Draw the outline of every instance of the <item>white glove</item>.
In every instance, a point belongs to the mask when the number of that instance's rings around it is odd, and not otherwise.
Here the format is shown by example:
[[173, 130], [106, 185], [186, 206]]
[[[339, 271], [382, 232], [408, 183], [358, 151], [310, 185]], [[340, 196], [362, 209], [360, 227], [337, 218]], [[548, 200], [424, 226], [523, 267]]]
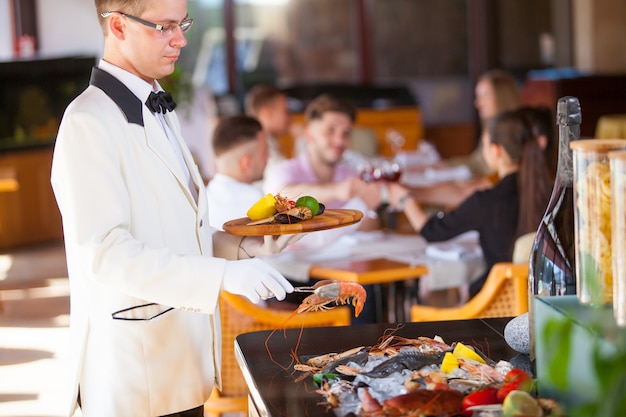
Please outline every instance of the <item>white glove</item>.
[[249, 257], [253, 257], [263, 255], [273, 255], [281, 252], [286, 247], [300, 240], [307, 233], [300, 233], [296, 234], [288, 234], [276, 236], [267, 235], [263, 236], [263, 241], [258, 237], [245, 237], [242, 241], [240, 246]]
[[278, 271], [259, 259], [243, 259], [245, 260], [227, 261], [224, 273], [223, 285], [223, 289], [231, 293], [245, 296], [252, 302], [256, 304], [262, 299], [264, 300], [275, 296], [279, 300], [283, 300], [287, 293], [293, 292], [293, 287]]

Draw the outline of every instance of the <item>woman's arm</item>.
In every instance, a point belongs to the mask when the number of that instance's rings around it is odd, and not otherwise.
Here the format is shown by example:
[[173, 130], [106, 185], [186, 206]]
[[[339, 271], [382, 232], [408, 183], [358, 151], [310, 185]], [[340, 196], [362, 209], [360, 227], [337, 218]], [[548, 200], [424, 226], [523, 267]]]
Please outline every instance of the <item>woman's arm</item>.
[[424, 225], [428, 221], [428, 217], [419, 204], [413, 197], [411, 194], [407, 194], [407, 196], [403, 197], [405, 200], [400, 202], [400, 205], [404, 204], [403, 210], [406, 216], [414, 230], [419, 233]]

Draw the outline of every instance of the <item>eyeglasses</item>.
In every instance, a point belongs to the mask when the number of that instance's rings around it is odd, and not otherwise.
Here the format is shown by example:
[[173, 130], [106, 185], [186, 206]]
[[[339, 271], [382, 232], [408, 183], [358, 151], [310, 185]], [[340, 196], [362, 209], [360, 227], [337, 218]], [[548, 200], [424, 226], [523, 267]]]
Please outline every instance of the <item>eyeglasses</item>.
[[118, 13], [128, 18], [148, 27], [155, 29], [163, 35], [170, 35], [174, 33], [178, 27], [180, 28], [182, 33], [185, 33], [189, 30], [193, 23], [193, 19], [186, 17], [179, 23], [171, 23], [164, 25], [156, 24], [140, 18], [118, 11], [109, 11], [101, 13], [102, 18], [106, 18], [110, 16], [115, 13]]

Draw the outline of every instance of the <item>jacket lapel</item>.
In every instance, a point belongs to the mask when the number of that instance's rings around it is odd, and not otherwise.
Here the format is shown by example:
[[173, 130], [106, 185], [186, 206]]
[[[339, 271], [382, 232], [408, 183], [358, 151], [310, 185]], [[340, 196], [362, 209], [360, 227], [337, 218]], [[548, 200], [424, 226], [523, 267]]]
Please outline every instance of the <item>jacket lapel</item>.
[[[139, 125], [144, 129], [147, 146], [154, 151], [176, 178], [191, 205], [197, 210], [197, 200], [192, 194], [186, 181], [186, 177], [171, 144], [160, 124], [148, 108], [119, 80], [104, 70], [94, 67], [91, 76], [90, 83], [104, 91], [120, 108], [129, 123]], [[180, 129], [177, 119], [169, 112], [165, 117], [167, 122], [174, 133], [184, 156], [185, 163], [191, 174], [192, 180], [197, 191], [203, 188], [201, 179], [185, 143], [180, 136]]]
[[[178, 158], [165, 132], [158, 121], [146, 106], [144, 106], [144, 118], [146, 137], [146, 144], [163, 162], [176, 178], [187, 198], [194, 208], [197, 209], [197, 204], [196, 199], [192, 194], [186, 179], [186, 176], [183, 170], [185, 169], [180, 163]], [[172, 125], [172, 121], [173, 117], [168, 113], [165, 118], [169, 125], [170, 129], [175, 135], [184, 157], [186, 167], [190, 172], [192, 180], [195, 185], [194, 173], [195, 169], [190, 168], [189, 159], [192, 159], [186, 146], [179, 134], [179, 129]], [[191, 167], [195, 166], [192, 163]]]

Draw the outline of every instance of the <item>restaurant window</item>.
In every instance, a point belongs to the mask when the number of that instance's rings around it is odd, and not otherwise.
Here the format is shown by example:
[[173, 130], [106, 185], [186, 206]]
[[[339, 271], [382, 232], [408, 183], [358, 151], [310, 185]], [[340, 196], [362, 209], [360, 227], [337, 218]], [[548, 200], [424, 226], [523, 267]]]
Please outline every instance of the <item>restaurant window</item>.
[[432, 1], [428, 0], [374, 0], [371, 16], [374, 80], [379, 81], [412, 78], [442, 76], [468, 75], [468, 49], [467, 2], [463, 0]]
[[499, 25], [497, 35], [498, 42], [496, 46], [498, 60], [497, 65], [523, 75], [529, 70], [549, 67], [555, 65], [555, 30], [553, 26], [553, 4], [544, 0], [526, 0], [522, 2], [515, 0], [501, 0], [497, 5], [497, 22], [507, 22]]
[[[357, 1], [315, 0], [233, 0], [234, 15], [235, 63], [235, 93], [242, 93], [252, 85], [263, 82], [285, 85], [320, 82], [357, 82], [360, 74], [357, 22]], [[229, 93], [225, 34], [223, 18], [226, 0], [189, 0], [190, 15], [197, 21], [188, 36], [189, 44], [182, 52], [181, 63], [187, 71], [193, 72], [196, 84], [208, 84], [216, 96]]]
[[285, 46], [283, 58], [281, 65], [281, 81], [296, 83], [319, 82], [359, 82], [360, 69], [358, 29], [357, 31], [358, 2], [354, 1], [320, 0], [296, 0], [288, 2], [287, 13], [287, 31], [282, 40]]
[[[182, 52], [180, 63], [186, 72], [194, 74], [195, 85], [207, 85], [215, 96], [228, 95], [227, 99], [235, 98], [240, 106], [244, 94], [255, 83], [269, 83], [284, 86], [342, 83], [405, 84], [419, 97], [425, 122], [436, 124], [473, 121], [473, 83], [480, 72], [496, 67], [512, 70], [521, 80], [529, 69], [548, 66], [540, 50], [540, 39], [552, 40], [553, 2], [539, 0], [490, 2], [408, 0], [188, 0], [189, 12], [196, 22], [188, 36], [189, 44]], [[226, 30], [232, 30], [235, 57], [232, 68], [228, 67]], [[562, 34], [557, 40], [557, 52], [560, 39], [569, 37]]]
[[194, 25], [186, 35], [189, 44], [181, 51], [179, 64], [185, 73], [192, 74], [195, 85], [208, 85], [215, 94], [222, 94], [228, 91], [227, 70], [223, 38], [224, 29], [223, 18], [223, 0], [188, 0], [188, 7], [189, 14], [194, 20]]

